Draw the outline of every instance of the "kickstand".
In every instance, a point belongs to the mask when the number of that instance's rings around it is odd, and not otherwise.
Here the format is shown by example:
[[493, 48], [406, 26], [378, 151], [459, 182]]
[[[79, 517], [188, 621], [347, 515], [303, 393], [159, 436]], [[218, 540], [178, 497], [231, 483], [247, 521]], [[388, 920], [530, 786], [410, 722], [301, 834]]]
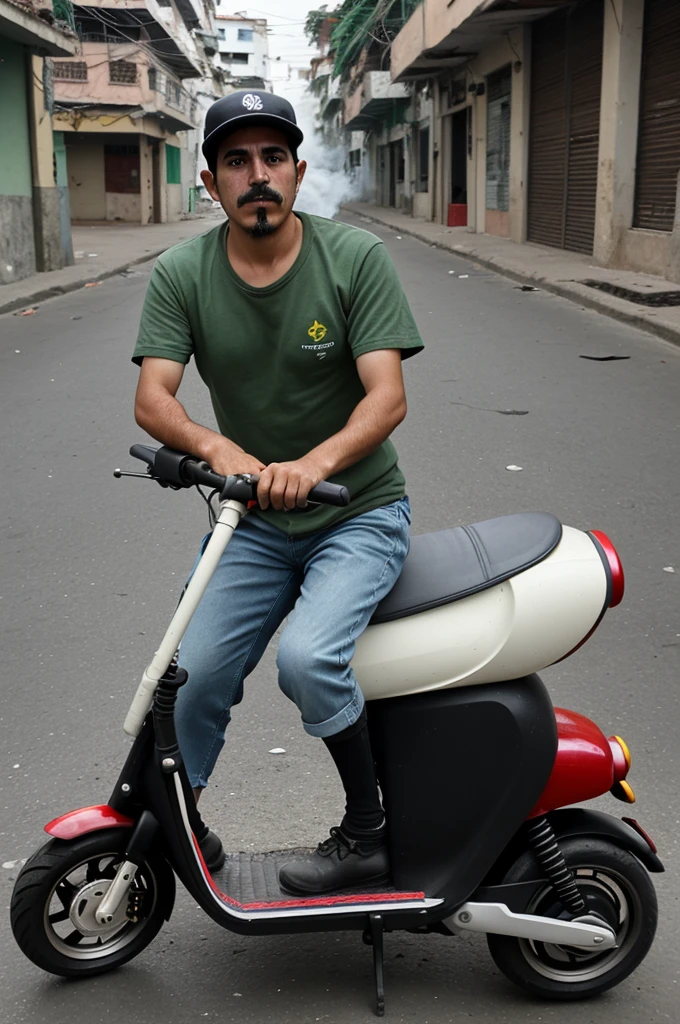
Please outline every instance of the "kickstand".
[[383, 951], [383, 919], [381, 914], [374, 913], [369, 915], [370, 943], [373, 948], [374, 973], [376, 993], [376, 1015], [380, 1017], [384, 1016], [385, 1010], [384, 976], [383, 969], [384, 962]]

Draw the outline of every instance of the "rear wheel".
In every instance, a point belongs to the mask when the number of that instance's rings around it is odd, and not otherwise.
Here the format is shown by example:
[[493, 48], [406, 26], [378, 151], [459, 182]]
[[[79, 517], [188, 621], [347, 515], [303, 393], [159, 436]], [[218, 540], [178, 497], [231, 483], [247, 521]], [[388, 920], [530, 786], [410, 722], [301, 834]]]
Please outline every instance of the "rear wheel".
[[163, 857], [153, 853], [139, 866], [129, 893], [107, 926], [101, 926], [96, 919], [96, 912], [121, 863], [130, 833], [128, 829], [110, 829], [96, 832], [71, 841], [51, 840], [27, 861], [16, 881], [10, 911], [12, 929], [18, 945], [30, 960], [45, 971], [65, 977], [89, 976], [113, 969], [131, 960], [152, 941], [172, 909], [175, 891], [174, 874]]
[[[566, 862], [574, 873], [577, 886], [587, 905], [587, 914], [601, 917], [617, 934], [617, 946], [601, 952], [504, 936], [488, 935], [488, 945], [496, 965], [512, 981], [531, 993], [546, 998], [569, 1000], [591, 997], [612, 988], [629, 976], [645, 957], [653, 941], [657, 922], [657, 902], [654, 888], [647, 872], [631, 853], [605, 841], [585, 838], [573, 838], [560, 843]], [[547, 883], [534, 896], [523, 912], [529, 914], [570, 919], [551, 885]], [[519, 858], [504, 877], [504, 883], [528, 881], [536, 877], [536, 862], [528, 851]]]

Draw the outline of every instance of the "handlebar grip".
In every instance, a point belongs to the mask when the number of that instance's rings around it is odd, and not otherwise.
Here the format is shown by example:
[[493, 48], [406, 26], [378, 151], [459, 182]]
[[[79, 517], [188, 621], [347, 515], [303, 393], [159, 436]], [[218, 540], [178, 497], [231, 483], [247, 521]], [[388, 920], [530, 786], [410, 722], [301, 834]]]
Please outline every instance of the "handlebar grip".
[[158, 449], [152, 446], [144, 444], [135, 444], [130, 447], [129, 453], [131, 456], [144, 462], [149, 466], [153, 466]]
[[350, 504], [351, 498], [349, 490], [344, 486], [322, 481], [310, 491], [308, 496], [311, 501], [319, 502], [325, 504], [340, 507], [345, 507]]

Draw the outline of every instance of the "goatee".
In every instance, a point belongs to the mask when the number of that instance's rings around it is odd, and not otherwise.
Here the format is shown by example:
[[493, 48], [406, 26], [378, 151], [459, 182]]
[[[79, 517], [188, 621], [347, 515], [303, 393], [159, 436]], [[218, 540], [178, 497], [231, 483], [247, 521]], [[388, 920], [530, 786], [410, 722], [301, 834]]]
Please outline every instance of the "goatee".
[[259, 238], [268, 236], [275, 232], [276, 227], [269, 222], [267, 214], [267, 209], [264, 207], [258, 207], [257, 212], [257, 220], [255, 224], [247, 229], [248, 233], [254, 238]]

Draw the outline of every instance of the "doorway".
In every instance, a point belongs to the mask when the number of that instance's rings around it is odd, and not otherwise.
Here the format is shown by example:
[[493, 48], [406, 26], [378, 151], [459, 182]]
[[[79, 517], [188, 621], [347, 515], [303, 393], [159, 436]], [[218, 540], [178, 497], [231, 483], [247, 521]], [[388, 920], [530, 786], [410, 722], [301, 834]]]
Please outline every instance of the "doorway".
[[449, 203], [467, 205], [467, 145], [468, 123], [468, 109], [467, 107], [452, 115], [451, 168], [451, 190]]

